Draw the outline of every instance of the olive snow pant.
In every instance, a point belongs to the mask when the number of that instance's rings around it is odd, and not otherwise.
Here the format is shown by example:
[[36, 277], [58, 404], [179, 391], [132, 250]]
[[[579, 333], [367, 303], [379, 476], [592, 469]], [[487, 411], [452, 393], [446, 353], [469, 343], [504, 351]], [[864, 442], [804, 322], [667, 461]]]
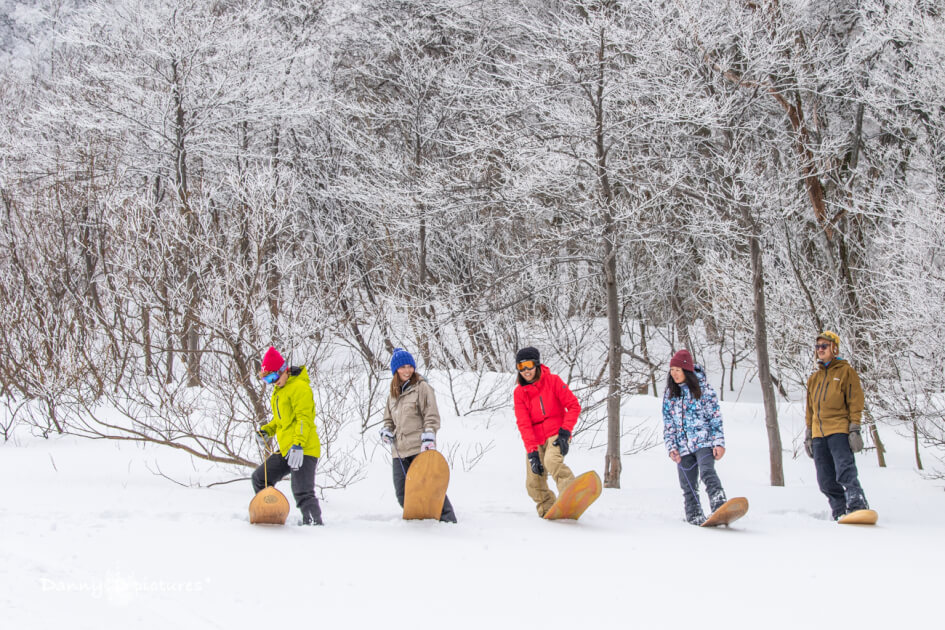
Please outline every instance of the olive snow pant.
[[854, 455], [849, 445], [848, 433], [831, 434], [825, 438], [813, 438], [812, 449], [818, 483], [823, 494], [827, 496], [834, 521], [846, 513], [861, 509], [868, 509], [868, 503], [859, 481]]
[[252, 476], [253, 489], [257, 493], [266, 487], [266, 478], [269, 486], [273, 486], [287, 475], [291, 473], [291, 487], [297, 506], [302, 514], [302, 523], [308, 525], [322, 525], [321, 511], [319, 503], [315, 493], [315, 480], [318, 458], [306, 455], [300, 468], [295, 471], [291, 471], [285, 458], [278, 451], [269, 456], [266, 462], [255, 470]]
[[526, 488], [529, 495], [535, 502], [538, 515], [543, 517], [553, 505], [556, 499], [555, 494], [548, 487], [547, 478], [549, 474], [555, 482], [559, 495], [575, 478], [574, 474], [564, 462], [564, 458], [558, 446], [551, 444], [558, 436], [553, 436], [548, 438], [544, 444], [538, 447], [539, 458], [545, 470], [542, 474], [536, 474], [532, 471], [529, 460], [526, 455]]
[[[406, 473], [413, 461], [418, 456], [414, 455], [402, 458], [393, 458], [393, 480], [396, 496], [401, 507], [404, 507]], [[455, 513], [447, 495], [444, 502], [440, 518], [440, 522], [457, 523], [457, 519]]]

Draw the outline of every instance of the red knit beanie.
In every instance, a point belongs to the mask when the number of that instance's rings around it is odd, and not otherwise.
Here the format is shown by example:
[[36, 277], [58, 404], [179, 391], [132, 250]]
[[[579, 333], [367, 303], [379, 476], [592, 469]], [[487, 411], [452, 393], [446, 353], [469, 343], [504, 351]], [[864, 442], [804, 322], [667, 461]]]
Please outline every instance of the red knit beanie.
[[274, 347], [270, 347], [264, 355], [261, 365], [262, 370], [269, 372], [279, 372], [285, 364], [285, 360], [282, 356]]
[[694, 371], [694, 364], [693, 359], [689, 351], [683, 348], [674, 354], [670, 362], [670, 367], [678, 367], [688, 371]]

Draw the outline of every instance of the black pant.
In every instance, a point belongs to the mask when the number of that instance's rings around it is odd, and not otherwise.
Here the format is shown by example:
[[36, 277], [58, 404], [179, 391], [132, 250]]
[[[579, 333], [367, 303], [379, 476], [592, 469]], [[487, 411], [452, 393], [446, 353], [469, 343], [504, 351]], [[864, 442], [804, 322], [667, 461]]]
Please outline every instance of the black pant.
[[846, 513], [860, 509], [868, 509], [868, 504], [858, 478], [854, 455], [849, 445], [848, 435], [844, 432], [821, 438], [813, 438], [813, 455], [818, 483], [821, 491], [827, 496], [832, 512], [832, 516], [835, 520]]
[[713, 512], [726, 501], [725, 493], [714, 467], [715, 460], [713, 454], [713, 449], [709, 447], [699, 448], [694, 454], [683, 455], [677, 467], [680, 485], [684, 495], [686, 515], [689, 520], [703, 515], [701, 501], [698, 493], [700, 476], [705, 485], [710, 501], [710, 507]]
[[[393, 458], [393, 480], [396, 496], [401, 507], [404, 507], [405, 485], [406, 473], [416, 456], [415, 455], [402, 458]], [[446, 496], [440, 518], [441, 522], [457, 523], [457, 520], [453, 508], [448, 498]]]
[[253, 490], [257, 493], [263, 489], [266, 485], [264, 478], [268, 477], [268, 485], [273, 486], [287, 475], [291, 473], [291, 487], [297, 506], [302, 514], [304, 524], [322, 524], [320, 505], [315, 493], [315, 480], [318, 458], [311, 456], [304, 456], [302, 465], [297, 471], [291, 471], [285, 458], [277, 451], [270, 456], [265, 463], [266, 471], [263, 465], [259, 466], [252, 475]]

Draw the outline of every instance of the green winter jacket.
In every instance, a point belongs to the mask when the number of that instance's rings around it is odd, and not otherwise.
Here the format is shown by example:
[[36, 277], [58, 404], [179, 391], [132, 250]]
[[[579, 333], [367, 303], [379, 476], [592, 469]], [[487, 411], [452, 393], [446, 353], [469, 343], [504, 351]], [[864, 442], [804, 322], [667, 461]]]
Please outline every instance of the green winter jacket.
[[845, 359], [836, 358], [826, 366], [820, 364], [819, 369], [810, 376], [807, 385], [806, 426], [811, 429], [813, 437], [817, 438], [839, 433], [849, 433], [850, 423], [860, 424], [864, 405], [864, 396], [858, 375]]
[[320, 457], [320, 440], [314, 423], [315, 413], [313, 395], [306, 367], [302, 366], [298, 368], [290, 368], [290, 375], [284, 387], [274, 387], [271, 399], [273, 421], [259, 427], [268, 435], [275, 435], [282, 455], [286, 456], [293, 445], [302, 446], [305, 455]]

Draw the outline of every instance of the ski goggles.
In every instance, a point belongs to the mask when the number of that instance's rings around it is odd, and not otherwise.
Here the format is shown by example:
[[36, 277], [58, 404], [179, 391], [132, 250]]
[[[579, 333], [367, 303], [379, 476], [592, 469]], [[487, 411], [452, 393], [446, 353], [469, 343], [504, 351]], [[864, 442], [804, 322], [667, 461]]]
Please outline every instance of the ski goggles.
[[270, 372], [263, 376], [262, 379], [265, 383], [269, 384], [273, 384], [279, 379], [281, 375], [281, 371], [276, 372]]
[[534, 369], [537, 365], [535, 361], [531, 360], [526, 360], [517, 363], [516, 367], [518, 371]]

